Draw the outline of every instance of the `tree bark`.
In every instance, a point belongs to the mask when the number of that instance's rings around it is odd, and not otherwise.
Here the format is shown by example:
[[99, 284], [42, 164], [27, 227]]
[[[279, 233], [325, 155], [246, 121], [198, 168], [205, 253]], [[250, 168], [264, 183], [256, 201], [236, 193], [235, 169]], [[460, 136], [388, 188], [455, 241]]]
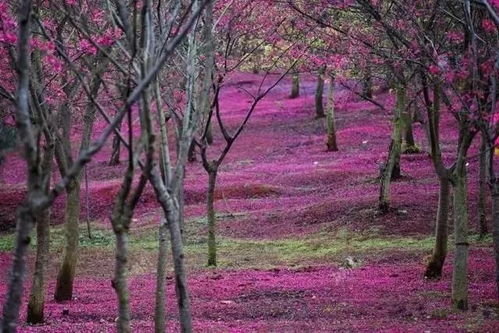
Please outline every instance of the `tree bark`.
[[[113, 138], [112, 145], [112, 150], [110, 159], [109, 164], [111, 166], [115, 166], [120, 164], [121, 143], [119, 138], [116, 134]], [[121, 126], [118, 126], [119, 130]]]
[[62, 264], [58, 274], [54, 297], [55, 301], [64, 301], [72, 299], [73, 285], [75, 275], [78, 256], [79, 244], [79, 225], [80, 203], [80, 180], [78, 176], [70, 185], [67, 191], [65, 218], [65, 234], [66, 240]]
[[209, 124], [207, 124], [206, 136], [206, 141], [208, 145], [212, 145], [214, 141], [213, 132], [213, 127], [210, 120]]
[[188, 155], [188, 162], [193, 162], [197, 161], [196, 152], [196, 147], [194, 142], [192, 142], [189, 148]]
[[453, 203], [454, 217], [455, 251], [452, 282], [452, 302], [454, 307], [461, 310], [468, 310], [468, 281], [467, 277], [468, 255], [469, 246], [467, 237], [468, 235], [468, 222], [466, 180], [466, 176], [464, 168], [458, 168], [463, 170], [457, 171], [453, 180], [454, 199]]
[[[38, 324], [44, 322], [45, 288], [45, 276], [48, 262], [50, 239], [50, 221], [51, 209], [49, 208], [37, 214], [36, 221], [37, 223], [36, 228], [37, 236], [36, 253], [35, 266], [32, 283], [30, 296], [27, 309], [27, 322], [31, 324]], [[49, 142], [43, 158], [43, 167], [48, 176], [45, 181], [44, 188], [45, 193], [48, 193], [50, 186], [50, 181], [51, 177], [54, 152], [54, 147], [53, 142]]]
[[30, 324], [38, 324], [44, 322], [45, 287], [45, 273], [48, 262], [49, 246], [50, 209], [47, 209], [38, 215], [36, 228], [37, 234], [37, 241], [35, 267], [29, 301], [27, 311], [27, 322]]
[[365, 74], [364, 75], [362, 82], [362, 94], [368, 98], [372, 98], [373, 96], [372, 82], [372, 78], [370, 70], [367, 70]]
[[189, 295], [187, 281], [185, 266], [185, 259], [183, 249], [183, 245], [182, 236], [179, 224], [179, 218], [178, 203], [175, 209], [170, 211], [167, 218], [170, 235], [175, 274], [177, 301], [180, 317], [181, 332], [189, 333], [192, 332], [192, 320]]
[[401, 114], [406, 106], [406, 92], [405, 87], [400, 86], [396, 88], [397, 102], [394, 111], [393, 125], [392, 134], [388, 157], [384, 167], [383, 166], [380, 182], [379, 208], [381, 212], [387, 212], [390, 206], [390, 187], [392, 178], [397, 175], [397, 168], [400, 175], [400, 162], [402, 125]]
[[410, 110], [406, 109], [402, 114], [403, 121], [404, 125], [404, 143], [405, 147], [403, 152], [407, 154], [411, 154], [419, 152], [419, 150], [415, 142], [413, 130], [413, 116]]
[[299, 73], [293, 73], [292, 78], [292, 85], [291, 89], [290, 98], [292, 98], [293, 99], [298, 97], [300, 93], [300, 82]]
[[448, 237], [448, 221], [450, 197], [450, 182], [448, 178], [440, 178], [439, 180], [440, 186], [438, 208], [435, 231], [435, 242], [432, 256], [427, 266], [424, 276], [432, 279], [441, 277], [442, 273], [442, 269], [447, 255]]
[[128, 233], [124, 230], [120, 230], [119, 232], [115, 232], [116, 242], [116, 257], [115, 276], [113, 281], [113, 285], [117, 293], [119, 306], [119, 315], [117, 323], [118, 332], [126, 333], [131, 332], [130, 321], [130, 314], [129, 297], [127, 279], [128, 246]]
[[217, 266], [217, 255], [216, 232], [216, 218], [214, 206], [215, 186], [216, 186], [217, 168], [212, 168], [208, 171], [209, 179], [207, 197], [207, 208], [208, 230], [208, 266]]
[[497, 297], [499, 300], [499, 185], [496, 180], [491, 184], [492, 190], [492, 200], [493, 222], [493, 237], [494, 251], [495, 265], [496, 269], [495, 274]]
[[155, 316], [154, 314], [155, 330], [156, 333], [164, 333], [166, 330], [166, 286], [168, 246], [167, 235], [168, 229], [166, 220], [163, 217], [159, 229], [159, 247], [157, 269], [156, 284], [155, 307]]
[[478, 206], [479, 228], [479, 239], [483, 239], [488, 233], [487, 222], [486, 198], [487, 186], [487, 156], [486, 152], [487, 146], [487, 139], [483, 134], [480, 148], [479, 167], [479, 187]]
[[327, 110], [326, 124], [327, 126], [327, 151], [338, 151], [337, 141], [336, 137], [335, 114], [334, 88], [335, 84], [335, 79], [334, 75], [330, 75], [330, 85], [328, 93]]
[[315, 95], [315, 102], [316, 118], [321, 118], [325, 117], [323, 102], [324, 80], [325, 67], [323, 65], [319, 70], [317, 76], [317, 83]]

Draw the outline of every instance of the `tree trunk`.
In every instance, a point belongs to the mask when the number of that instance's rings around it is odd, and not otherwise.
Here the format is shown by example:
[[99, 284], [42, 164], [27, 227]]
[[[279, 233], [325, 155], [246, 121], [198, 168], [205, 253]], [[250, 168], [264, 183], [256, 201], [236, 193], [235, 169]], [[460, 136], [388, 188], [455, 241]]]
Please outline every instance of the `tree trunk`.
[[466, 187], [466, 176], [464, 168], [457, 167], [462, 170], [456, 172], [453, 183], [454, 197], [453, 205], [454, 217], [455, 251], [452, 282], [452, 302], [454, 307], [461, 310], [468, 310], [468, 291], [467, 268], [468, 254], [469, 246], [467, 238], [468, 230], [467, 194]]
[[300, 84], [299, 74], [297, 73], [293, 73], [292, 78], [292, 85], [291, 89], [290, 98], [296, 98], [299, 96]]
[[324, 109], [323, 104], [324, 79], [325, 66], [324, 68], [324, 66], [319, 69], [317, 77], [317, 83], [315, 95], [315, 102], [316, 118], [321, 118], [325, 117]]
[[[109, 163], [110, 166], [115, 166], [120, 164], [120, 160], [121, 144], [120, 139], [118, 135], [114, 135], [112, 144], [112, 148], [111, 157]], [[118, 129], [122, 128], [118, 125]]]
[[[36, 229], [37, 235], [36, 254], [35, 265], [30, 295], [27, 310], [27, 322], [31, 324], [38, 324], [44, 322], [45, 289], [45, 276], [48, 262], [50, 239], [50, 223], [51, 207], [39, 213], [36, 217]], [[50, 186], [54, 153], [54, 143], [48, 139], [48, 143], [45, 152], [42, 163], [42, 167], [47, 175], [44, 186], [44, 192], [48, 193]]]
[[23, 289], [23, 283], [25, 275], [25, 259], [27, 250], [31, 241], [30, 236], [31, 231], [35, 223], [35, 219], [29, 210], [23, 207], [18, 215], [17, 222], [16, 240], [12, 266], [10, 274], [8, 293], [3, 308], [2, 333], [6, 332], [13, 333], [17, 332], [16, 328]]
[[155, 307], [155, 316], [154, 314], [155, 330], [156, 333], [164, 333], [166, 330], [166, 286], [167, 264], [168, 247], [167, 238], [167, 232], [168, 230], [166, 221], [163, 217], [159, 229], [159, 248], [157, 268], [156, 284]]
[[49, 232], [50, 224], [50, 208], [40, 213], [37, 219], [37, 224], [36, 229], [37, 233], [36, 256], [35, 267], [27, 312], [27, 322], [30, 324], [38, 324], [44, 322], [45, 287], [45, 274], [48, 262], [50, 238]]
[[27, 322], [30, 324], [38, 324], [44, 322], [45, 286], [45, 271], [47, 266], [49, 250], [49, 236], [50, 214], [50, 210], [48, 209], [41, 213], [37, 218], [37, 247], [36, 258], [31, 291], [27, 311]]
[[496, 281], [497, 297], [499, 300], [499, 185], [495, 179], [492, 185], [492, 200], [493, 222], [493, 234], [494, 254], [496, 269], [495, 277]]
[[185, 180], [185, 166], [183, 166], [182, 169], [182, 178], [180, 182], [181, 183], [179, 187], [178, 194], [179, 217], [178, 220], [180, 232], [182, 236], [184, 235], [185, 223], [185, 218], [184, 214], [185, 206], [185, 190], [184, 186]]
[[66, 240], [65, 245], [63, 261], [58, 274], [54, 297], [55, 301], [64, 301], [72, 299], [73, 285], [78, 257], [79, 237], [79, 225], [80, 203], [80, 179], [76, 178], [68, 188], [67, 192], [65, 218], [65, 236]]
[[196, 147], [194, 141], [190, 144], [188, 154], [188, 162], [193, 162], [197, 161], [196, 152]]
[[373, 96], [372, 81], [372, 77], [370, 72], [368, 69], [364, 75], [364, 77], [362, 81], [362, 95], [368, 98], [372, 98]]
[[435, 243], [432, 256], [427, 266], [424, 276], [432, 279], [441, 277], [442, 273], [442, 269], [446, 258], [448, 242], [448, 221], [450, 197], [450, 182], [448, 178], [439, 178], [440, 186], [438, 208], [435, 232]]
[[483, 239], [487, 235], [488, 231], [487, 225], [486, 202], [487, 180], [486, 170], [487, 166], [487, 156], [486, 152], [487, 146], [486, 138], [482, 134], [482, 139], [480, 148], [479, 169], [479, 190], [478, 205], [479, 227], [479, 239]]
[[180, 230], [178, 204], [176, 209], [172, 209], [167, 213], [168, 226], [170, 235], [175, 274], [176, 290], [178, 307], [180, 315], [180, 320], [181, 332], [188, 333], [192, 332], [192, 320], [190, 307], [190, 303], [185, 266], [185, 259], [183, 249], [182, 235]]
[[413, 130], [413, 118], [412, 113], [407, 108], [402, 114], [403, 121], [404, 125], [404, 143], [405, 147], [403, 152], [407, 154], [411, 154], [419, 152], [419, 150], [415, 142]]
[[397, 103], [395, 107], [394, 114], [392, 136], [387, 161], [384, 167], [383, 167], [380, 181], [381, 185], [380, 187], [379, 208], [381, 212], [387, 212], [390, 206], [390, 187], [392, 178], [398, 174], [400, 174], [400, 165], [401, 139], [402, 126], [401, 113], [404, 109], [406, 105], [406, 88], [401, 86], [396, 88], [397, 99]]
[[[393, 168], [391, 174], [391, 180], [396, 180], [400, 178], [401, 178], [401, 169], [400, 165], [401, 153], [401, 141], [400, 143], [400, 149], [399, 149], [394, 152], [395, 156], [395, 160]], [[391, 145], [390, 149], [397, 149], [392, 146]]]
[[327, 109], [326, 126], [327, 124], [327, 151], [338, 151], [336, 136], [335, 115], [334, 87], [335, 83], [335, 79], [334, 75], [331, 75], [330, 80], [330, 85], [328, 94]]
[[117, 323], [118, 332], [126, 333], [131, 332], [130, 321], [130, 314], [129, 297], [127, 279], [128, 245], [128, 233], [124, 230], [115, 233], [116, 239], [116, 259], [115, 276], [113, 281], [113, 285], [117, 293], [119, 306], [119, 315]]
[[206, 141], [208, 145], [212, 145], [214, 141], [213, 134], [213, 127], [211, 121], [207, 125], [206, 136]]
[[5, 333], [15, 333], [16, 329], [23, 290], [23, 284], [25, 276], [25, 258], [30, 242], [30, 233], [35, 223], [35, 217], [32, 211], [32, 204], [42, 198], [41, 181], [42, 171], [37, 163], [38, 148], [33, 131], [30, 115], [29, 100], [30, 72], [30, 58], [29, 43], [31, 35], [31, 20], [32, 4], [30, 0], [20, 1], [18, 12], [19, 17], [16, 68], [18, 75], [16, 97], [16, 125], [19, 132], [19, 136], [24, 148], [24, 156], [27, 166], [27, 187], [28, 199], [19, 207], [16, 220], [16, 239], [7, 292], [3, 306], [3, 318], [1, 323], [0, 330]]
[[216, 218], [214, 206], [214, 201], [215, 191], [217, 172], [216, 168], [209, 171], [209, 180], [207, 196], [207, 208], [208, 230], [208, 266], [217, 266], [217, 256], [216, 233]]

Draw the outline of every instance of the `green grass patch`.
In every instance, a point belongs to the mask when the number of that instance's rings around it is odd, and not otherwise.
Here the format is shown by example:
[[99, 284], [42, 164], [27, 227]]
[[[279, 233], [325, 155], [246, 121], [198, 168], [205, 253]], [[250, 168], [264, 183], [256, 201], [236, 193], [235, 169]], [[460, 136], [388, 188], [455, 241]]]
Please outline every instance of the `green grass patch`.
[[[274, 240], [254, 240], [227, 238], [219, 238], [218, 247], [219, 266], [229, 268], [247, 268], [251, 267], [266, 268], [278, 266], [296, 266], [309, 264], [313, 262], [341, 262], [348, 255], [377, 255], [390, 250], [413, 251], [430, 251], [433, 245], [433, 238], [429, 237], [420, 239], [414, 238], [381, 237], [376, 235], [370, 235], [357, 236], [344, 231], [339, 234], [322, 233], [311, 235], [301, 238], [290, 238]], [[186, 245], [186, 251], [190, 257], [206, 257], [207, 247], [205, 243], [190, 244]]]

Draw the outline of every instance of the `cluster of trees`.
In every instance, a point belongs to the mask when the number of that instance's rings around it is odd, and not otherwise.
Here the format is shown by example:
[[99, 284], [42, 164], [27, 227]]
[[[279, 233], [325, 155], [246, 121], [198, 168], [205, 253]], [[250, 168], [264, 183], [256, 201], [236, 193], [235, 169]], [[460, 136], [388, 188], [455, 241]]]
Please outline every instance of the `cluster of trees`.
[[[373, 95], [374, 84], [388, 86], [394, 93], [393, 127], [387, 159], [380, 173], [379, 210], [390, 211], [390, 182], [400, 175], [400, 154], [418, 151], [412, 132], [413, 121], [420, 121], [427, 130], [431, 156], [440, 185], [434, 252], [424, 275], [429, 278], [440, 277], [447, 250], [449, 206], [452, 192], [455, 248], [452, 294], [453, 306], [463, 310], [468, 308], [467, 282], [468, 228], [466, 163], [470, 157], [468, 151], [475, 137], [481, 137], [480, 170], [481, 233], [486, 234], [485, 195], [491, 193], [497, 280], [499, 288], [499, 184], [495, 174], [493, 150], [498, 133], [495, 120], [498, 66], [497, 41], [499, 1], [493, 0], [419, 0], [336, 0], [293, 1], [193, 0], [94, 1], [80, 0], [51, 1], [23, 0], [15, 3], [0, 0], [0, 53], [4, 60], [0, 66], [4, 79], [0, 85], [1, 106], [1, 131], [14, 119], [22, 153], [26, 161], [27, 195], [17, 214], [16, 243], [7, 296], [3, 308], [2, 330], [14, 333], [17, 325], [25, 276], [25, 259], [32, 231], [36, 227], [37, 240], [35, 268], [28, 307], [28, 322], [44, 322], [45, 277], [49, 248], [50, 209], [55, 199], [65, 192], [66, 198], [64, 221], [66, 240], [54, 296], [57, 301], [71, 300], [78, 255], [81, 180], [85, 166], [110, 140], [113, 148], [110, 164], [126, 161], [119, 193], [110, 214], [116, 241], [116, 267], [113, 283], [119, 302], [118, 331], [130, 332], [130, 311], [127, 278], [128, 240], [133, 212], [147, 184], [151, 185], [163, 214], [158, 224], [159, 229], [155, 319], [155, 330], [165, 331], [165, 286], [169, 237], [175, 275], [176, 293], [182, 331], [192, 331], [192, 320], [183, 249], [183, 182], [187, 163], [199, 158], [208, 175], [207, 212], [209, 225], [208, 265], [216, 265], [216, 223], [213, 203], [218, 170], [259, 103], [288, 73], [292, 75], [291, 99], [299, 95], [299, 73], [313, 71], [318, 77], [315, 117], [327, 120], [327, 150], [338, 151], [334, 115], [334, 88], [338, 83], [382, 108]], [[263, 71], [260, 83], [248, 93], [252, 101], [243, 120], [235, 129], [228, 128], [220, 111], [220, 92], [229, 75], [238, 70]], [[440, 146], [439, 121], [444, 111], [454, 115], [458, 134], [455, 157], [451, 165], [444, 163]], [[212, 150], [213, 130], [219, 130], [224, 141], [220, 152]], [[82, 124], [78, 148], [71, 136], [77, 123]], [[99, 117], [108, 125], [99, 133], [93, 128]], [[329, 83], [326, 109], [323, 105], [325, 82]], [[50, 181], [55, 169], [61, 174], [59, 182]]]
[[[354, 84], [342, 84], [351, 89], [359, 96], [381, 107], [386, 108], [372, 98], [372, 82], [381, 82], [393, 90], [395, 99], [391, 140], [386, 161], [381, 169], [380, 180], [379, 211], [384, 212], [390, 211], [390, 182], [400, 176], [400, 157], [402, 153], [410, 153], [419, 151], [412, 133], [412, 123], [417, 120], [425, 127], [430, 148], [430, 154], [440, 186], [435, 235], [435, 247], [425, 273], [426, 278], [440, 278], [447, 251], [449, 208], [452, 194], [454, 229], [454, 255], [452, 289], [452, 302], [455, 307], [464, 310], [468, 308], [467, 260], [468, 254], [467, 164], [473, 158], [480, 158], [480, 190], [479, 201], [480, 233], [482, 237], [487, 233], [485, 198], [488, 192], [492, 198], [492, 217], [496, 266], [499, 270], [499, 217], [497, 213], [497, 182], [494, 161], [494, 147], [497, 136], [497, 79], [499, 62], [497, 48], [499, 3], [495, 1], [382, 1], [360, 0], [356, 1], [315, 1], [309, 2], [287, 1], [291, 8], [303, 18], [316, 23], [318, 31], [313, 34], [321, 40], [325, 48], [311, 47], [314, 60], [330, 55], [330, 50], [345, 60], [329, 70], [357, 79]], [[440, 144], [439, 123], [443, 112], [450, 113], [456, 120], [457, 141], [452, 163], [443, 160]], [[481, 137], [481, 148], [478, 156], [468, 156], [474, 137]], [[324, 70], [318, 66], [319, 79], [318, 86], [319, 95], [322, 88], [321, 74]], [[499, 293], [499, 271], [496, 271], [496, 279]]]

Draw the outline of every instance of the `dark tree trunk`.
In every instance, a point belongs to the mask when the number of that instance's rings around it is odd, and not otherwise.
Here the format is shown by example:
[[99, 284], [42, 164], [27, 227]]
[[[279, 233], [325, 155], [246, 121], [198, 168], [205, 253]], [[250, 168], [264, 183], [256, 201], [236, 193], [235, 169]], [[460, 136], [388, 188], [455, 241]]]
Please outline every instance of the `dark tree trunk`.
[[188, 156], [188, 162], [193, 162], [197, 161], [196, 152], [196, 147], [194, 141], [193, 141], [189, 147]]
[[38, 324], [44, 322], [45, 287], [45, 273], [48, 261], [49, 249], [49, 244], [50, 208], [41, 213], [37, 218], [37, 224], [36, 228], [37, 232], [37, 247], [36, 258], [31, 291], [27, 311], [27, 322], [31, 324]]
[[210, 120], [210, 122], [207, 126], [206, 135], [206, 140], [207, 144], [212, 145], [214, 141], [213, 134], [213, 127]]
[[109, 163], [110, 166], [115, 166], [120, 164], [120, 160], [121, 144], [120, 139], [116, 134], [113, 138], [112, 147], [111, 157]]
[[415, 142], [413, 130], [413, 123], [414, 123], [412, 111], [411, 113], [410, 110], [405, 110], [402, 114], [403, 121], [404, 125], [404, 148], [403, 153], [408, 154], [418, 153], [420, 151], [419, 150]]
[[[30, 296], [27, 311], [27, 322], [31, 324], [38, 324], [44, 322], [45, 288], [45, 276], [48, 262], [50, 239], [50, 221], [51, 209], [49, 208], [37, 214], [36, 221], [36, 229], [37, 235], [36, 254], [35, 265]], [[54, 146], [51, 141], [45, 149], [45, 154], [43, 158], [42, 167], [48, 176], [44, 185], [44, 192], [48, 193], [50, 186], [50, 182], [52, 171], [52, 167], [54, 155]]]
[[327, 151], [338, 151], [338, 148], [336, 136], [335, 111], [334, 90], [335, 83], [335, 79], [334, 75], [330, 75], [330, 84], [327, 101], [327, 115], [326, 119], [327, 135]]
[[64, 255], [61, 267], [58, 274], [54, 297], [55, 301], [64, 301], [72, 299], [73, 285], [78, 257], [79, 239], [79, 225], [80, 203], [80, 179], [76, 178], [72, 183], [67, 190], [65, 218], [65, 224], [66, 242], [64, 251]]
[[[401, 155], [401, 151], [399, 150], [400, 151], [395, 151], [395, 160], [391, 175], [391, 180], [396, 180], [401, 178], [401, 170], [400, 163]], [[391, 149], [395, 149], [392, 145], [391, 148]]]
[[214, 200], [217, 172], [216, 168], [208, 171], [209, 176], [209, 180], [207, 196], [207, 208], [208, 230], [208, 266], [217, 266], [217, 260], [216, 229], [216, 218], [214, 206]]
[[290, 98], [297, 98], [299, 95], [300, 91], [300, 82], [299, 75], [298, 73], [294, 73], [292, 76], [292, 85], [291, 89]]
[[373, 97], [372, 78], [370, 71], [367, 71], [364, 75], [364, 77], [362, 81], [362, 95], [368, 98], [372, 98]]
[[456, 172], [453, 182], [454, 198], [453, 202], [455, 245], [455, 254], [453, 270], [452, 285], [452, 302], [454, 307], [461, 310], [468, 310], [468, 256], [469, 246], [467, 237], [468, 235], [468, 218], [467, 205], [466, 174], [463, 166], [461, 171]]
[[317, 79], [317, 83], [315, 95], [315, 102], [316, 118], [321, 118], [325, 117], [323, 102], [324, 83], [324, 79], [325, 67], [321, 67], [318, 72]]
[[499, 185], [495, 179], [492, 185], [492, 200], [493, 222], [493, 231], [492, 229], [493, 234], [494, 254], [495, 261], [496, 267], [495, 275], [497, 294], [497, 299], [499, 299]]
[[479, 169], [479, 190], [478, 205], [479, 227], [479, 239], [483, 239], [488, 233], [487, 222], [486, 198], [487, 186], [487, 150], [487, 138], [482, 135], [482, 139], [480, 148]]
[[440, 178], [440, 184], [438, 208], [435, 232], [435, 243], [432, 256], [427, 266], [424, 276], [427, 278], [433, 279], [440, 278], [442, 274], [442, 269], [446, 258], [448, 242], [448, 221], [450, 197], [450, 183], [448, 178]]

